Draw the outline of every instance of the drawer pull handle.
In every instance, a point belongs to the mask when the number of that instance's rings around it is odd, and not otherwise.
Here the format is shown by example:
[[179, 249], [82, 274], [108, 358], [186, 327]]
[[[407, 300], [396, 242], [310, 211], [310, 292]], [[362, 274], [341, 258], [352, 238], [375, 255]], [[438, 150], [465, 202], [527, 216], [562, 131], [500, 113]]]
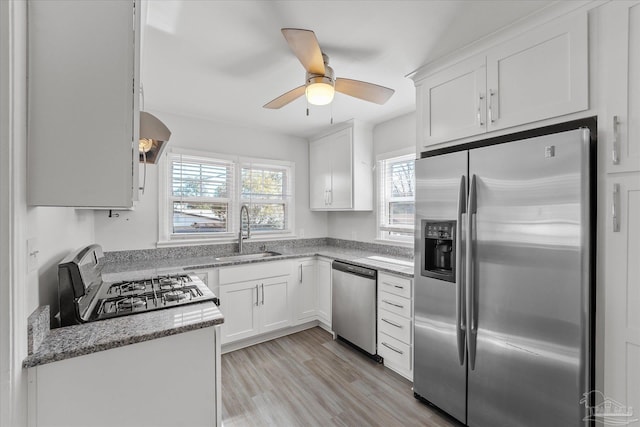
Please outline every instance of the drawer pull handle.
[[404, 286], [396, 285], [394, 285], [395, 288], [404, 289]]
[[402, 328], [402, 325], [397, 323], [384, 318], [381, 318], [381, 320], [393, 326], [400, 328]]
[[383, 300], [384, 303], [400, 308], [403, 308], [403, 305], [401, 305], [391, 302], [387, 300]]
[[384, 342], [381, 343], [381, 344], [386, 347], [395, 352], [401, 354], [404, 352]]

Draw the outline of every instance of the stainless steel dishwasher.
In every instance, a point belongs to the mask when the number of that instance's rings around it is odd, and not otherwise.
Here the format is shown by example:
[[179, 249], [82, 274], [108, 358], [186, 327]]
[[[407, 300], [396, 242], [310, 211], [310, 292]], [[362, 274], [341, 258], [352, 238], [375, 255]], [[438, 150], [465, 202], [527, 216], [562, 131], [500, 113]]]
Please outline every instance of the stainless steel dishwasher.
[[341, 262], [335, 260], [332, 264], [332, 327], [335, 334], [373, 356], [377, 354], [377, 314], [376, 310], [377, 304], [376, 294], [377, 280], [377, 271], [370, 269]]

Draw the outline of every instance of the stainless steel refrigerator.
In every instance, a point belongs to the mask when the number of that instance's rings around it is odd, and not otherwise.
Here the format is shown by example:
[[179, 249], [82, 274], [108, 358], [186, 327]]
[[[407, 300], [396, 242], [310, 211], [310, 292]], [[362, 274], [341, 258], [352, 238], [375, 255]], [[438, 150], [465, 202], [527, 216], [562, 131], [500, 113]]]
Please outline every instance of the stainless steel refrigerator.
[[569, 131], [439, 155], [425, 157], [416, 161], [416, 258], [414, 308], [414, 392], [416, 397], [428, 401], [462, 422], [472, 427], [521, 426], [584, 426], [585, 408], [580, 401], [591, 386], [591, 299], [592, 261], [591, 250], [590, 133], [587, 128]]

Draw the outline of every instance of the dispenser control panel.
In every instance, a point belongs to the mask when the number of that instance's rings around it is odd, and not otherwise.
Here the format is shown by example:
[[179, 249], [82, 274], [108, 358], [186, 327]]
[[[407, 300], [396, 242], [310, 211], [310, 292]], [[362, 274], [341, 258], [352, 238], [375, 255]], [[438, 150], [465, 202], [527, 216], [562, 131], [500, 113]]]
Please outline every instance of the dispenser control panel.
[[450, 222], [444, 222], [440, 223], [426, 223], [425, 237], [433, 239], [452, 239], [453, 235], [453, 224]]

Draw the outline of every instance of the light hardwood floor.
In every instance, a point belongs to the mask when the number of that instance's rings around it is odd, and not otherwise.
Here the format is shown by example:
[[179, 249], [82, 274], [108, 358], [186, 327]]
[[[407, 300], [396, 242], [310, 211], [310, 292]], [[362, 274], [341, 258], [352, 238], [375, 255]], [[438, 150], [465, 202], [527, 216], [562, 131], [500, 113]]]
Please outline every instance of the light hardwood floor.
[[380, 426], [388, 427], [404, 426], [452, 427], [456, 425], [436, 411], [415, 399], [409, 382], [363, 355], [340, 341], [334, 341], [329, 333], [318, 327], [222, 355], [222, 418], [224, 427], [249, 426]]

